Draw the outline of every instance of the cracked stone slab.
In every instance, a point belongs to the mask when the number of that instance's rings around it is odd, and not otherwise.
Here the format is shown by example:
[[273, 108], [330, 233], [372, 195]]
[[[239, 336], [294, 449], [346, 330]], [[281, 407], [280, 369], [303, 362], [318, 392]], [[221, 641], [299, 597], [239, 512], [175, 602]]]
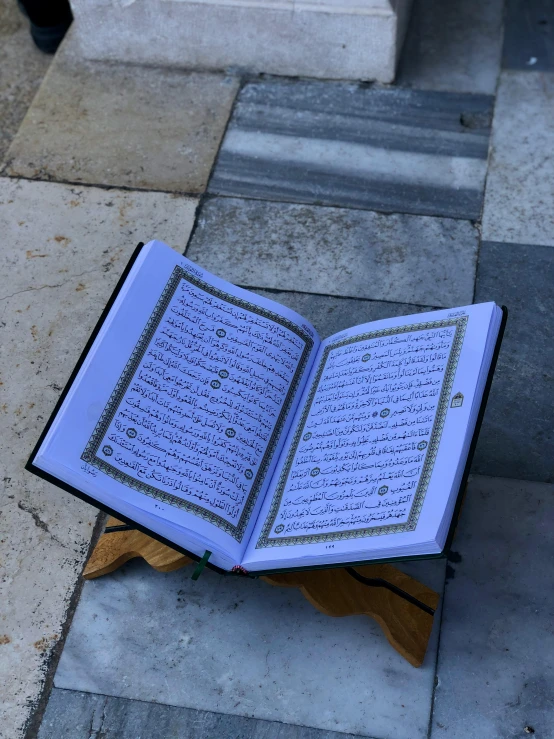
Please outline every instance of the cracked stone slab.
[[0, 380], [3, 389], [0, 404], [0, 453], [3, 483], [0, 501], [0, 557], [2, 572], [0, 587], [0, 731], [0, 739], [21, 739], [24, 726], [40, 694], [50, 660], [62, 633], [68, 605], [78, 579], [90, 541], [97, 510], [22, 470], [88, 337], [137, 242], [158, 236], [183, 252], [192, 224], [196, 201], [162, 193], [127, 192], [0, 178], [0, 264], [3, 277], [0, 298]]
[[452, 548], [455, 552], [447, 578], [437, 673], [438, 680], [430, 734], [431, 739], [512, 739], [532, 735], [541, 739], [554, 739], [554, 632], [552, 627], [554, 563], [554, 485], [491, 477], [474, 477], [470, 482]]
[[248, 287], [287, 290], [443, 307], [472, 303], [479, 231], [468, 221], [396, 214], [387, 215], [366, 211], [228, 198], [213, 198], [204, 202], [187, 254], [190, 259], [231, 282]]
[[0, 162], [2, 161], [12, 139], [16, 133], [35, 94], [51, 62], [51, 57], [40, 52], [33, 43], [29, 31], [29, 24], [12, 0], [0, 0]]
[[355, 735], [315, 729], [276, 722], [271, 722], [226, 714], [97, 695], [54, 688], [37, 739], [138, 739], [181, 737], [191, 739], [356, 739]]
[[238, 79], [219, 74], [195, 73], [170, 69], [85, 61], [79, 57], [71, 32], [57, 55], [6, 156], [6, 173], [12, 176], [153, 190], [199, 193], [205, 189], [238, 86]]
[[535, 244], [554, 246], [554, 155], [554, 127], [552, 123], [554, 104], [554, 72], [528, 72], [504, 71], [501, 77], [494, 114], [490, 164], [487, 180], [483, 217], [483, 239], [490, 241]]

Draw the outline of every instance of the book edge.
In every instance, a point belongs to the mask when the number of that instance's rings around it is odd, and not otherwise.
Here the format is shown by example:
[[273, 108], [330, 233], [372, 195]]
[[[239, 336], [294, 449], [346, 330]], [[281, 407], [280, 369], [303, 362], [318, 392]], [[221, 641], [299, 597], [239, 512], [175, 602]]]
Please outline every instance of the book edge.
[[[132, 526], [163, 544], [189, 557], [195, 561], [200, 561], [201, 557], [179, 546], [113, 509], [100, 503], [95, 499], [35, 465], [35, 459], [80, 370], [86, 359], [96, 339], [144, 246], [144, 242], [139, 242], [128, 262], [90, 335], [60, 396], [46, 424], [25, 465], [24, 469], [98, 509]], [[206, 566], [215, 571], [226, 574], [226, 571], [208, 562]]]
[[470, 472], [477, 443], [489, 396], [508, 317], [508, 310], [506, 306], [501, 305], [502, 317], [488, 374], [466, 462], [457, 495], [457, 499], [449, 529], [443, 549], [437, 553], [399, 557], [327, 564], [303, 567], [262, 570], [252, 572], [256, 577], [274, 574], [283, 574], [289, 572], [293, 572], [361, 566], [376, 564], [391, 564], [395, 562], [412, 561], [431, 559], [447, 558], [450, 552], [464, 499], [467, 482]]

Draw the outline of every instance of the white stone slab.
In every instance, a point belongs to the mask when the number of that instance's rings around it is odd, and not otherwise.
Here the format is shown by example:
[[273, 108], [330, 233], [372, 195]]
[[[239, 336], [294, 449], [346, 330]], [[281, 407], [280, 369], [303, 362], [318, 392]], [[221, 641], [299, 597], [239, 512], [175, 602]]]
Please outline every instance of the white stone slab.
[[[134, 562], [109, 576], [86, 583], [55, 678], [56, 687], [259, 718], [367, 736], [391, 739], [422, 739], [427, 736], [433, 686], [437, 629], [422, 667], [415, 669], [391, 648], [376, 623], [364, 615], [337, 619], [322, 615], [295, 589], [274, 587], [260, 581], [226, 577], [206, 571], [196, 583], [190, 579], [191, 567], [168, 574], [157, 573], [142, 562]], [[444, 561], [417, 562], [419, 578], [442, 593]]]
[[233, 0], [192, 2], [179, 0], [153, 0], [138, 2], [72, 0], [76, 32], [84, 58], [213, 70], [237, 68], [251, 72], [335, 79], [373, 79], [390, 83], [394, 78], [396, 63], [405, 33], [411, 0], [352, 0], [348, 2], [332, 0]]
[[494, 114], [490, 162], [486, 188], [483, 221], [483, 239], [490, 241], [548, 245], [554, 247], [554, 124], [554, 72], [528, 72], [504, 71], [501, 76]]
[[[242, 7], [278, 9], [300, 12], [304, 11], [335, 12], [345, 14], [356, 14], [390, 16], [394, 14], [390, 0], [194, 0], [194, 4]], [[190, 0], [160, 0], [160, 2], [181, 3], [186, 3], [190, 4]]]
[[69, 602], [84, 562], [97, 511], [69, 495], [22, 470], [87, 339], [137, 242], [157, 236], [183, 251], [192, 223], [196, 201], [157, 193], [142, 193], [75, 187], [49, 183], [0, 179], [0, 260], [2, 279], [0, 294], [0, 378], [2, 393], [0, 404], [0, 454], [3, 484], [0, 500], [0, 739], [18, 739], [23, 736], [23, 727], [39, 697], [52, 656], [62, 635]]

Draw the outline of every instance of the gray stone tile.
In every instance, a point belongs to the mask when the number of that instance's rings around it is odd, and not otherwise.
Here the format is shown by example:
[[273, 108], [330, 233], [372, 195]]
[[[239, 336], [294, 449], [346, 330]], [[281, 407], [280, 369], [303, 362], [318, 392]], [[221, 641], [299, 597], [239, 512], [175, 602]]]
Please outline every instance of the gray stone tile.
[[333, 297], [307, 293], [255, 289], [256, 293], [285, 305], [309, 320], [319, 333], [320, 337], [324, 338], [347, 328], [364, 323], [392, 317], [409, 315], [430, 310], [433, 308], [410, 304], [368, 300]]
[[56, 57], [23, 123], [8, 152], [6, 172], [13, 176], [158, 190], [198, 193], [204, 191], [238, 86], [238, 79], [216, 74], [192, 73], [170, 69], [83, 61], [79, 56], [70, 33]]
[[461, 2], [445, 2], [441, 0], [415, 0], [399, 67], [396, 83], [422, 89], [494, 94], [499, 73], [502, 44], [502, 19], [504, 0], [465, 0]]
[[255, 288], [268, 288], [447, 307], [472, 303], [478, 239], [477, 230], [468, 222], [437, 218], [379, 214], [365, 211], [216, 197], [203, 203], [197, 226], [187, 251], [187, 256], [218, 275], [234, 283]]
[[509, 308], [508, 323], [487, 409], [476, 452], [474, 471], [484, 474], [550, 482], [554, 482], [554, 326], [552, 318], [554, 314], [554, 249], [548, 247], [484, 242], [481, 247], [475, 297], [476, 302], [492, 300]]
[[339, 206], [394, 212], [476, 219], [480, 216], [485, 173], [493, 98], [489, 96], [392, 88], [388, 89], [351, 84], [323, 82], [278, 81], [248, 83], [240, 92], [209, 186], [209, 192], [263, 199]]
[[315, 729], [276, 722], [272, 722], [225, 714], [96, 695], [67, 690], [53, 689], [37, 739], [251, 739], [356, 739], [355, 735]]
[[3, 484], [0, 494], [0, 605], [0, 738], [20, 739], [26, 721], [41, 692], [50, 661], [62, 633], [69, 601], [84, 563], [97, 511], [69, 495], [22, 470], [86, 341], [137, 242], [157, 232], [182, 251], [192, 224], [195, 201], [161, 193], [121, 192], [0, 178], [0, 268], [3, 278], [0, 293], [0, 380], [3, 384], [0, 405], [0, 450]]
[[[226, 577], [207, 570], [197, 583], [190, 579], [191, 568], [164, 574], [156, 572], [143, 562], [134, 561], [108, 577], [86, 582], [55, 677], [56, 687], [249, 717], [363, 736], [426, 739], [431, 706], [438, 628], [434, 633], [423, 667], [416, 670], [389, 646], [376, 623], [367, 617], [357, 616], [336, 620], [317, 612], [296, 589], [274, 587], [261, 581]], [[418, 562], [421, 580], [442, 591], [445, 561]]]
[[554, 6], [551, 0], [507, 0], [505, 18], [504, 42], [502, 64], [504, 68], [532, 71], [554, 71]]
[[8, 148], [51, 62], [51, 57], [40, 52], [35, 46], [30, 35], [28, 22], [23, 16], [13, 0], [0, 0], [0, 164]]
[[502, 72], [494, 116], [491, 153], [483, 216], [483, 238], [487, 240], [554, 246], [554, 158], [551, 153], [554, 149], [554, 128], [552, 121], [554, 102], [554, 73]]
[[431, 726], [431, 739], [514, 739], [527, 736], [525, 726], [534, 728], [534, 736], [546, 739], [554, 738], [554, 633], [551, 622], [554, 609], [554, 485], [476, 476], [470, 483], [453, 547], [458, 555], [446, 587], [434, 709]]

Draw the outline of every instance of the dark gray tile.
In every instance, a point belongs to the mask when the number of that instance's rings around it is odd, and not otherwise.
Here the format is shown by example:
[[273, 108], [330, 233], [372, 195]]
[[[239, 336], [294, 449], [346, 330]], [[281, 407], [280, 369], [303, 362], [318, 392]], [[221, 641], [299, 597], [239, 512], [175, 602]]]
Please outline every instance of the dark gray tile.
[[534, 71], [554, 71], [554, 0], [507, 0], [502, 66], [507, 69], [512, 69]]
[[256, 293], [285, 305], [308, 319], [314, 326], [322, 338], [359, 324], [399, 316], [403, 316], [432, 310], [432, 308], [403, 303], [392, 303], [380, 301], [330, 297], [305, 293], [296, 293], [277, 290], [264, 290], [256, 289]]
[[96, 739], [103, 722], [103, 714], [109, 699], [105, 696], [72, 691], [61, 690], [54, 688], [51, 692], [38, 734], [38, 739]]
[[509, 314], [506, 332], [473, 465], [474, 471], [490, 475], [550, 482], [554, 481], [554, 249], [546, 246], [484, 242], [481, 247], [477, 276], [475, 302], [493, 300], [508, 307]]
[[199, 214], [197, 226], [186, 253], [193, 261], [233, 283], [254, 288], [289, 290], [338, 296], [446, 307], [472, 303], [478, 243], [478, 230], [468, 221], [399, 214], [382, 214], [369, 211], [219, 197], [204, 202]]
[[241, 90], [208, 190], [215, 193], [263, 199], [350, 207], [383, 211], [477, 219], [481, 211], [493, 98], [487, 95], [382, 88], [343, 83], [270, 81], [250, 83]]
[[519, 739], [532, 734], [539, 739], [554, 739], [554, 631], [552, 627], [554, 607], [554, 486], [541, 483], [475, 476], [470, 482], [453, 547], [456, 552], [445, 591], [434, 710], [431, 722], [431, 739]]
[[408, 32], [404, 44], [396, 83], [422, 89], [494, 94], [499, 71], [502, 46], [502, 19], [504, 0], [464, 0], [460, 2], [446, 2], [442, 0], [415, 0], [412, 10]]
[[357, 739], [355, 735], [320, 730], [311, 728], [192, 709], [97, 695], [68, 690], [53, 689], [37, 739]]

